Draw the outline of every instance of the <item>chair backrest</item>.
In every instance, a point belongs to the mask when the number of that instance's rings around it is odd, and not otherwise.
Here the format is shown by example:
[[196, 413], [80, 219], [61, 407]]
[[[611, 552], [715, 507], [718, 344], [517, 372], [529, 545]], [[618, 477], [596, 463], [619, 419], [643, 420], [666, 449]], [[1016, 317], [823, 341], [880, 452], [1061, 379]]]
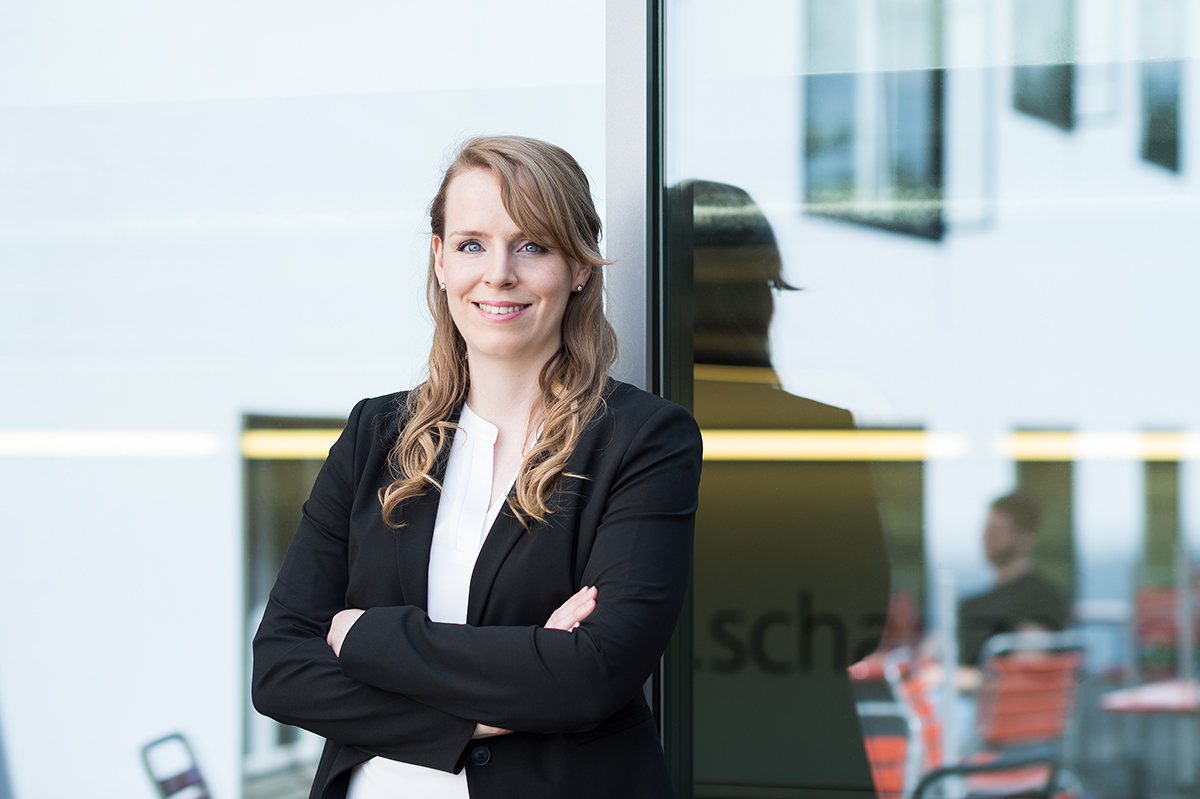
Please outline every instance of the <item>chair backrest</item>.
[[984, 676], [977, 703], [976, 732], [984, 747], [1000, 748], [1039, 743], [1053, 743], [1061, 740], [1072, 708], [1080, 670], [1083, 662], [1083, 650], [1077, 638], [1069, 632], [1059, 633], [1017, 633], [994, 637], [985, 647]]
[[[885, 653], [876, 653], [850, 668], [851, 680], [860, 685], [887, 681], [888, 701], [859, 702], [859, 712], [864, 728], [864, 742], [876, 789], [882, 799], [910, 795], [923, 772], [942, 766], [942, 727], [924, 673], [911, 648], [903, 647]], [[901, 723], [879, 724], [881, 719], [893, 719]]]
[[906, 783], [906, 769], [908, 761], [910, 743], [908, 735], [882, 734], [866, 734], [864, 738], [864, 745], [870, 766], [876, 792], [880, 799], [899, 799], [905, 795]]
[[848, 671], [858, 697], [857, 707], [864, 734], [864, 748], [869, 763], [876, 792], [880, 799], [902, 799], [911, 789], [914, 778], [914, 758], [919, 763], [921, 744], [919, 723], [887, 674], [892, 657], [877, 652], [850, 667]]
[[897, 662], [890, 670], [889, 681], [893, 684], [894, 689], [919, 721], [921, 756], [918, 763], [919, 770], [929, 770], [943, 765], [942, 741], [942, 724], [932, 697], [933, 688], [924, 677], [924, 672], [917, 661], [908, 661], [902, 664]]

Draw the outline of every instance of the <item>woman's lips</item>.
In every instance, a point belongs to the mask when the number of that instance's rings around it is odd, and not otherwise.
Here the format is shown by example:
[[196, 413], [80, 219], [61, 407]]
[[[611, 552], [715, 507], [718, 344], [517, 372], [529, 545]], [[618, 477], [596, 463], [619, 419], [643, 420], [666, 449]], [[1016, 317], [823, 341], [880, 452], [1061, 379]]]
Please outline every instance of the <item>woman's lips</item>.
[[505, 320], [514, 318], [530, 306], [530, 304], [523, 304], [506, 302], [492, 303], [474, 302], [473, 304], [480, 312], [484, 316], [490, 319], [499, 320]]

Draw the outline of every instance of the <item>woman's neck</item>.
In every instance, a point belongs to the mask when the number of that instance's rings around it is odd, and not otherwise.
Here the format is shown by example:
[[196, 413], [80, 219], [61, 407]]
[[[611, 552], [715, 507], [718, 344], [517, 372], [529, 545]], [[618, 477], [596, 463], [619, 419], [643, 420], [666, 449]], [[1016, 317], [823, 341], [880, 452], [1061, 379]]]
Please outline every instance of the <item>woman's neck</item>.
[[470, 374], [470, 386], [467, 402], [475, 413], [498, 427], [502, 438], [516, 436], [524, 443], [531, 411], [541, 392], [539, 384], [540, 368], [480, 359], [469, 364]]
[[471, 382], [467, 402], [474, 413], [496, 426], [498, 433], [493, 453], [493, 465], [491, 501], [496, 501], [503, 493], [512, 475], [516, 473], [524, 458], [526, 450], [536, 435], [536, 431], [530, 429], [531, 412], [541, 391], [537, 380], [541, 370], [502, 362], [476, 362], [470, 363]]

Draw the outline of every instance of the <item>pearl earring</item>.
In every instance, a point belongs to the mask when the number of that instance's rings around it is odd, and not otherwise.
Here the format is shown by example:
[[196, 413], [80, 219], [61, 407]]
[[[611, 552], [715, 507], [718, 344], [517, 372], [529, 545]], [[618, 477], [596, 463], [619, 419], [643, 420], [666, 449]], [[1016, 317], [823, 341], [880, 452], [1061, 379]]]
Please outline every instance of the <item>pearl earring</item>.
[[575, 289], [576, 292], [582, 292], [583, 288], [584, 288], [583, 285], [577, 285]]
[[446, 284], [443, 282], [439, 284], [439, 287], [441, 291], [445, 291], [446, 289]]

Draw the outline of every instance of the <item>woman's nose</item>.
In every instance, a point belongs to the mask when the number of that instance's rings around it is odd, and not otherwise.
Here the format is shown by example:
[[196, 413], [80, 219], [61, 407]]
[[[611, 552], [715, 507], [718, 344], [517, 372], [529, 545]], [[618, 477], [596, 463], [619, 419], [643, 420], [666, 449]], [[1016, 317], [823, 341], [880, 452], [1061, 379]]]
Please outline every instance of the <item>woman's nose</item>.
[[516, 284], [515, 259], [513, 255], [505, 251], [496, 253], [489, 260], [484, 276], [484, 280], [487, 285], [498, 288], [509, 288]]

